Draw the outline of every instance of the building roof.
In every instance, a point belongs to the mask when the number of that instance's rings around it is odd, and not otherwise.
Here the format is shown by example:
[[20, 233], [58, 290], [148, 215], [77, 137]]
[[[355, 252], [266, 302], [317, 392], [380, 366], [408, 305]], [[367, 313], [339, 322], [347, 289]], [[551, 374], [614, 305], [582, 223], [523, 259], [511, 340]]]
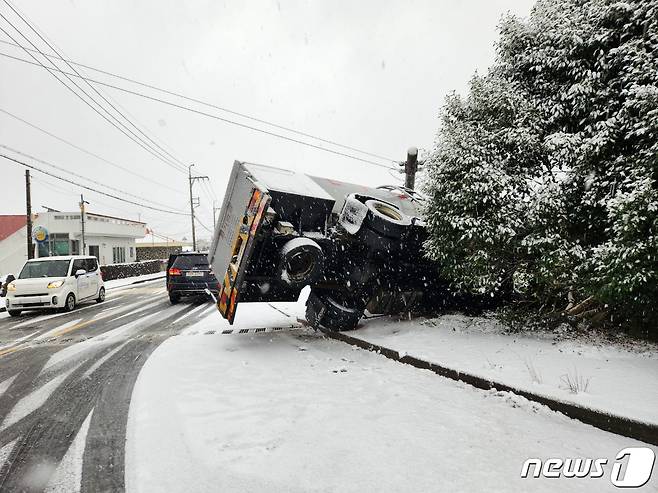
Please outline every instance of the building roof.
[[87, 216], [92, 215], [94, 216], [107, 218], [130, 222], [138, 224], [143, 224], [143, 225], [147, 224], [145, 222], [129, 219], [106, 215], [87, 211], [86, 214]]
[[0, 215], [0, 241], [1, 241], [12, 235], [23, 227], [26, 226], [27, 222], [26, 215]]

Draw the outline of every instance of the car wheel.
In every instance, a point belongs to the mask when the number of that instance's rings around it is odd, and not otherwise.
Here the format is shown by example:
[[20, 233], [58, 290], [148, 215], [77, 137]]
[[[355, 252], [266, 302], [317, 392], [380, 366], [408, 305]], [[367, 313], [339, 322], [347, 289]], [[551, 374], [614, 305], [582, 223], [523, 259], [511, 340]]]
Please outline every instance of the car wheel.
[[20, 310], [8, 310], [8, 314], [13, 317], [20, 316], [20, 315], [22, 311]]
[[105, 299], [105, 288], [103, 287], [101, 287], [99, 291], [99, 294], [97, 300], [96, 298], [97, 303], [102, 303]]
[[175, 294], [171, 294], [169, 295], [170, 303], [173, 304], [177, 304], [180, 300], [180, 296]]
[[365, 310], [350, 306], [344, 302], [339, 301], [337, 297], [333, 296], [329, 293], [311, 291], [306, 304], [306, 321], [313, 327], [320, 330], [339, 331], [346, 331], [355, 329]]
[[70, 312], [75, 309], [76, 303], [75, 295], [73, 293], [69, 293], [69, 294], [66, 299], [65, 303], [64, 308], [63, 308], [65, 312]]

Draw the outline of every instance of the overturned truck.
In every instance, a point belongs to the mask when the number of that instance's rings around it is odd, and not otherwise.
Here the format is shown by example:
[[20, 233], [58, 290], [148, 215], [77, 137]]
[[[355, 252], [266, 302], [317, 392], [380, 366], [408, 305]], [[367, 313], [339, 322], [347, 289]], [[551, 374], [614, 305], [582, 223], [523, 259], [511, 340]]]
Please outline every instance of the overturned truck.
[[306, 305], [306, 318], [309, 324], [319, 329], [335, 331], [354, 329], [366, 310], [371, 314], [391, 314], [415, 311], [437, 305], [444, 291], [438, 276], [436, 264], [424, 257], [421, 249], [427, 233], [419, 209], [422, 199], [414, 191], [394, 186], [371, 188], [267, 166], [236, 161], [233, 166], [209, 254], [209, 261], [221, 285], [217, 305], [222, 314], [232, 325], [239, 303], [251, 302], [296, 301], [305, 285], [311, 289]]

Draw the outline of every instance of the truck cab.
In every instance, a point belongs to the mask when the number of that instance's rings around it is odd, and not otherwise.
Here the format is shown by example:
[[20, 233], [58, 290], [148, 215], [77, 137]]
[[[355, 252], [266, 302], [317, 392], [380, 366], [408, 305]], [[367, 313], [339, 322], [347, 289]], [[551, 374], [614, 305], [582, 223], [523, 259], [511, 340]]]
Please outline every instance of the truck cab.
[[296, 301], [305, 285], [312, 287], [306, 306], [306, 320], [316, 328], [335, 331], [354, 329], [366, 310], [370, 313], [389, 314], [410, 311], [428, 303], [441, 289], [437, 265], [423, 256], [422, 245], [426, 237], [425, 224], [421, 216], [422, 197], [414, 191], [394, 186], [372, 188], [268, 166], [236, 161], [233, 166], [209, 255], [209, 261], [219, 281], [220, 289], [217, 305], [221, 314], [232, 324], [239, 304], [251, 302]]

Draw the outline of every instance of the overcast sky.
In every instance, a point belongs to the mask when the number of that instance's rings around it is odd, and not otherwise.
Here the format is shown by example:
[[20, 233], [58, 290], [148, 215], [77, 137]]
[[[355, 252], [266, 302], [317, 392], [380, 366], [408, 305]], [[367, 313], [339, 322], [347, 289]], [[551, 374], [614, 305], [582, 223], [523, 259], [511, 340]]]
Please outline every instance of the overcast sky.
[[[239, 1], [87, 0], [12, 0], [13, 4], [70, 59], [305, 132], [394, 159], [404, 160], [408, 146], [430, 149], [438, 126], [437, 113], [445, 95], [453, 90], [463, 93], [474, 71], [484, 72], [493, 59], [497, 23], [506, 11], [527, 17], [533, 0], [306, 1]], [[156, 184], [109, 166], [0, 112], [0, 143], [130, 194], [180, 211], [189, 209], [187, 176], [148, 154], [77, 99], [43, 69], [0, 57], [0, 108], [138, 174], [152, 176]], [[148, 134], [184, 163], [195, 163], [195, 171], [211, 177], [210, 185], [220, 202], [232, 163], [236, 158], [374, 186], [396, 181], [385, 169], [268, 136], [111, 89], [101, 88], [102, 93], [121, 105]], [[156, 232], [178, 238], [190, 235], [189, 218], [151, 211], [85, 191], [89, 211], [145, 220]], [[35, 212], [43, 205], [62, 210], [76, 210], [81, 189], [34, 172], [32, 199]], [[0, 158], [1, 195], [0, 214], [24, 213], [24, 169]], [[200, 220], [212, 227], [212, 195], [199, 186], [194, 193], [201, 196]], [[0, 12], [36, 43], [38, 39], [1, 0]], [[276, 129], [196, 105], [198, 109], [269, 130]], [[28, 58], [21, 50], [0, 44], [0, 52]], [[117, 80], [111, 82], [157, 95], [152, 91]], [[26, 44], [1, 17], [0, 26]], [[201, 227], [199, 237], [210, 237]]]

